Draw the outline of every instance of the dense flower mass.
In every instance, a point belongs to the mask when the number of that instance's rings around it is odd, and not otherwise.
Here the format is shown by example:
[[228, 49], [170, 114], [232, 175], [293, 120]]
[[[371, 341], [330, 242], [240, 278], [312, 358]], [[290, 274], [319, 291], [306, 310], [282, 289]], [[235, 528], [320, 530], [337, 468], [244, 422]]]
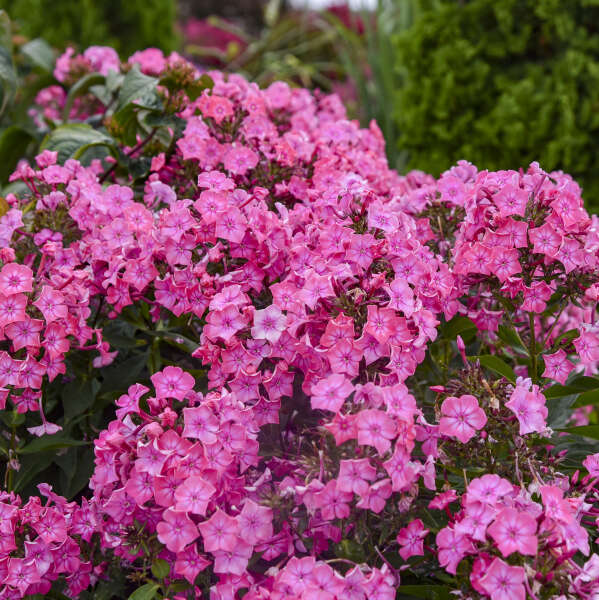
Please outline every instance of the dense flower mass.
[[[486, 172], [464, 161], [437, 179], [416, 171], [403, 177], [388, 168], [379, 127], [359, 128], [337, 99], [275, 83], [264, 90], [238, 76], [199, 72], [180, 57], [151, 49], [135, 54], [123, 65], [111, 49], [94, 47], [77, 56], [71, 49], [57, 60], [55, 76], [62, 86], [40, 92], [33, 114], [39, 123], [64, 116], [80, 122], [101, 116], [106, 130], [122, 142], [114, 154], [63, 156], [49, 142], [33, 164], [20, 163], [11, 180], [22, 187], [6, 197], [9, 208], [0, 218], [0, 396], [3, 408], [22, 414], [39, 410], [41, 425], [29, 427], [29, 436], [53, 436], [69, 422], [50, 423], [44, 413], [45, 391], [52, 380], [68, 381], [67, 364], [92, 353], [86, 377], [119, 361], [122, 350], [108, 333], [115, 320], [145, 330], [155, 350], [167, 339], [169, 352], [151, 354], [140, 380], [117, 398], [108, 424], [94, 437], [94, 472], [82, 499], [70, 503], [41, 485], [46, 502], [4, 491], [0, 507], [0, 598], [19, 598], [56, 588], [73, 597], [91, 585], [101, 585], [115, 566], [165, 598], [350, 600], [392, 600], [403, 585], [442, 585], [459, 597], [498, 600], [596, 598], [599, 593], [599, 453], [567, 452], [554, 428], [589, 423], [590, 411], [570, 410], [575, 396], [598, 389], [599, 329], [594, 310], [599, 294], [599, 222], [584, 211], [579, 186], [563, 173], [546, 173], [534, 162], [526, 171]], [[65, 89], [93, 71], [123, 89], [115, 97], [83, 94], [68, 102]], [[121, 104], [128, 80], [137, 82], [131, 105]], [[553, 421], [556, 405], [569, 416]], [[134, 124], [132, 141], [123, 129]]]

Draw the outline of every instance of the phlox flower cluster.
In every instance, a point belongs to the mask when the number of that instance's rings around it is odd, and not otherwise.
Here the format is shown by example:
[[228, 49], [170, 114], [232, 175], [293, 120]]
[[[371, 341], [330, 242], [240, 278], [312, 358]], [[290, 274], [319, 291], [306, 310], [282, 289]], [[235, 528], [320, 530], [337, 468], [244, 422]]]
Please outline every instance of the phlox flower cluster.
[[84, 499], [81, 503], [69, 502], [53, 492], [48, 484], [39, 484], [39, 490], [42, 498], [33, 495], [26, 503], [12, 493], [1, 492], [0, 497], [0, 598], [17, 599], [32, 594], [46, 595], [50, 590], [53, 582], [60, 578], [67, 584], [65, 590], [71, 597], [75, 597], [97, 580], [103, 571], [103, 565], [96, 561], [91, 553], [92, 543], [98, 536], [98, 516], [92, 506]]
[[[87, 500], [70, 504], [43, 487], [50, 504], [6, 494], [0, 507], [3, 556], [0, 561], [1, 598], [46, 592], [58, 577], [71, 597], [105, 576], [105, 563], [140, 572], [157, 559], [170, 565], [163, 585], [184, 584], [189, 597], [318, 600], [393, 600], [408, 568], [425, 577], [452, 575], [457, 597], [499, 600], [594, 598], [599, 592], [599, 561], [592, 551], [599, 517], [599, 454], [590, 454], [572, 477], [561, 473], [564, 455], [552, 453], [547, 389], [579, 372], [596, 373], [599, 333], [593, 310], [598, 297], [599, 227], [583, 208], [580, 189], [568, 175], [544, 172], [534, 163], [525, 171], [486, 172], [464, 161], [437, 179], [417, 171], [402, 177], [387, 167], [381, 133], [374, 122], [366, 130], [347, 118], [339, 99], [276, 82], [263, 90], [239, 76], [211, 71], [213, 86], [194, 98], [159, 90], [182, 124], [179, 138], [155, 151], [149, 139], [124, 150], [131, 161], [145, 151], [152, 165], [141, 186], [99, 160], [58, 162], [58, 153], [45, 150], [32, 166], [22, 161], [11, 178], [29, 191], [8, 196], [9, 210], [0, 219], [0, 400], [22, 412], [41, 410], [42, 425], [29, 429], [33, 435], [54, 434], [60, 426], [47, 422], [42, 409], [44, 384], [66, 374], [66, 354], [93, 352], [93, 369], [110, 365], [119, 351], [104, 340], [103, 327], [132, 308], [145, 307], [149, 329], [184, 322], [188, 344], [180, 362], [151, 373], [117, 399], [113, 419], [94, 439], [95, 467]], [[65, 87], [90, 71], [116, 77], [137, 65], [147, 76], [182, 74], [195, 80], [202, 74], [176, 54], [166, 58], [155, 48], [134, 54], [124, 65], [111, 49], [94, 47], [78, 56], [70, 49], [57, 61], [55, 77]], [[518, 378], [488, 377], [480, 363], [467, 357], [464, 341], [442, 340], [444, 358], [435, 344], [442, 322], [469, 317], [477, 344], [513, 363]], [[98, 100], [82, 98], [73, 118], [107, 111]], [[65, 100], [47, 89], [38, 96], [40, 112], [56, 101], [62, 115]], [[449, 354], [462, 354], [465, 365], [459, 369]], [[192, 368], [206, 373], [201, 382], [189, 373]]]

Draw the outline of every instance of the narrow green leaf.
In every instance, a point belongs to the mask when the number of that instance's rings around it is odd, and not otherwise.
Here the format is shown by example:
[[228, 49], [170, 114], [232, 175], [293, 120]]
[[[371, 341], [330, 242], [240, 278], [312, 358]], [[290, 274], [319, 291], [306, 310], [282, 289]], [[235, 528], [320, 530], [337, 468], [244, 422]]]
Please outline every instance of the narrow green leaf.
[[9, 49], [0, 46], [0, 115], [4, 112], [13, 99], [16, 91], [17, 81], [11, 54]]
[[548, 388], [543, 392], [546, 398], [557, 398], [581, 393], [599, 389], [599, 378], [582, 376], [574, 379], [565, 385], [556, 384]]
[[151, 600], [155, 597], [156, 593], [159, 588], [159, 585], [154, 583], [147, 583], [142, 586], [135, 591], [129, 596], [129, 600]]
[[509, 347], [520, 351], [520, 352], [527, 353], [526, 347], [523, 341], [517, 331], [512, 327], [508, 327], [503, 325], [499, 325], [498, 330], [498, 337], [508, 345]]
[[441, 330], [441, 337], [450, 340], [454, 340], [460, 334], [468, 330], [475, 330], [476, 326], [472, 320], [464, 316], [456, 316], [444, 325]]
[[27, 148], [34, 139], [31, 133], [20, 127], [12, 124], [0, 133], [0, 183], [6, 182], [16, 166], [18, 162], [26, 153]]
[[152, 563], [151, 568], [152, 574], [158, 579], [163, 579], [167, 577], [170, 573], [170, 565], [166, 560], [162, 559], [157, 559]]
[[467, 357], [471, 360], [478, 360], [482, 366], [498, 374], [503, 376], [513, 383], [516, 381], [516, 376], [512, 368], [502, 359], [494, 355], [481, 355], [479, 356]]
[[558, 429], [557, 431], [590, 438], [599, 440], [599, 425], [585, 425], [583, 426], [578, 426]]
[[52, 435], [44, 435], [34, 440], [22, 448], [17, 451], [22, 455], [33, 454], [39, 452], [43, 452], [76, 446], [84, 446], [89, 444], [89, 442], [68, 438], [58, 434]]
[[16, 477], [14, 491], [18, 493], [26, 487], [40, 472], [49, 467], [53, 460], [54, 456], [52, 453], [46, 452], [23, 456], [25, 457], [20, 461], [21, 465]]
[[53, 70], [55, 65], [55, 58], [53, 49], [46, 41], [40, 38], [37, 38], [25, 44], [20, 48], [20, 52], [34, 64], [50, 74]]
[[101, 385], [96, 378], [89, 380], [84, 380], [78, 379], [64, 385], [61, 392], [61, 397], [64, 409], [65, 420], [68, 421], [83, 413], [93, 405]]
[[429, 600], [451, 600], [451, 589], [447, 586], [422, 584], [420, 585], [400, 585], [398, 592], [399, 592], [399, 598], [405, 597], [422, 598]]
[[572, 408], [578, 408], [580, 407], [599, 404], [599, 389], [595, 389], [581, 393], [572, 405]]

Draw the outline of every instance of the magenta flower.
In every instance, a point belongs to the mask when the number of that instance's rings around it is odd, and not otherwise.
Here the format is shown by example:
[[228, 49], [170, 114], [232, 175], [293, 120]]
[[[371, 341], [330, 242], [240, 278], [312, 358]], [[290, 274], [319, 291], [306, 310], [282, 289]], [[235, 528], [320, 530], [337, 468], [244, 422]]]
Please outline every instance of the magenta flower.
[[151, 379], [156, 391], [156, 398], [172, 398], [180, 401], [184, 399], [187, 394], [192, 390], [195, 383], [194, 377], [188, 373], [184, 372], [180, 367], [168, 366], [161, 371], [151, 376]]
[[192, 408], [183, 408], [184, 422], [184, 428], [182, 436], [199, 440], [206, 444], [214, 444], [217, 440], [217, 433], [219, 429], [219, 421], [210, 409], [206, 405]]
[[508, 401], [505, 405], [517, 416], [519, 424], [519, 434], [523, 435], [534, 432], [541, 432], [545, 430], [548, 410], [545, 404], [546, 400], [542, 393], [538, 390], [538, 386], [533, 386], [532, 390], [528, 388], [526, 384], [517, 384]]
[[315, 409], [327, 410], [338, 413], [343, 405], [346, 399], [353, 391], [354, 387], [344, 375], [340, 374], [333, 374], [317, 382], [312, 388], [311, 406]]
[[252, 336], [256, 339], [265, 339], [272, 343], [277, 341], [286, 327], [287, 319], [278, 306], [273, 304], [262, 310], [256, 310], [254, 314], [254, 326], [251, 330]]
[[193, 476], [184, 480], [182, 484], [177, 487], [175, 493], [175, 510], [197, 514], [204, 516], [211, 498], [216, 492], [216, 488], [209, 482], [198, 476]]
[[568, 360], [566, 353], [562, 348], [554, 353], [543, 355], [545, 366], [545, 370], [541, 376], [551, 378], [563, 385], [574, 368], [574, 364]]
[[228, 515], [219, 508], [211, 517], [210, 519], [200, 524], [199, 529], [203, 539], [204, 549], [208, 552], [214, 552], [219, 550], [227, 552], [232, 552], [235, 548], [238, 542], [239, 538], [238, 534], [239, 526], [238, 520]]
[[467, 536], [456, 531], [451, 527], [447, 526], [440, 530], [436, 537], [439, 563], [450, 573], [455, 575], [458, 565], [465, 556], [473, 551], [474, 547]]
[[498, 500], [513, 493], [513, 486], [509, 481], [494, 474], [486, 474], [481, 477], [472, 480], [468, 486], [467, 491], [467, 497], [468, 503], [473, 502], [479, 502], [487, 504], [494, 507]]
[[493, 200], [499, 209], [501, 217], [505, 217], [513, 215], [517, 215], [523, 217], [525, 213], [527, 203], [530, 195], [526, 190], [509, 185], [504, 185], [500, 191], [493, 196]]
[[399, 553], [405, 562], [409, 557], [423, 555], [424, 551], [423, 545], [423, 541], [430, 530], [424, 528], [423, 522], [419, 519], [414, 519], [408, 526], [401, 529], [396, 538], [397, 542], [401, 547]]
[[526, 594], [524, 583], [525, 577], [525, 570], [521, 567], [511, 566], [507, 564], [499, 558], [495, 558], [491, 563], [483, 577], [480, 578], [480, 585], [490, 597], [493, 600], [525, 600]]
[[223, 550], [217, 550], [213, 551], [214, 559], [214, 573], [227, 573], [233, 575], [242, 576], [245, 572], [250, 558], [253, 552], [253, 547], [244, 540], [240, 538], [233, 549], [225, 551]]
[[9, 263], [4, 265], [0, 272], [0, 294], [7, 296], [11, 296], [20, 293], [32, 291], [33, 273], [29, 267], [15, 263]]
[[66, 318], [68, 311], [67, 307], [65, 304], [64, 295], [59, 291], [54, 289], [50, 286], [44, 285], [41, 293], [37, 300], [33, 303], [42, 313], [47, 324], [57, 320]]
[[463, 443], [466, 443], [473, 438], [476, 432], [484, 427], [487, 421], [487, 418], [484, 412], [479, 406], [478, 401], [474, 396], [468, 395], [463, 395], [459, 397], [449, 397], [444, 400], [441, 407], [441, 418], [439, 424], [439, 432], [444, 435], [456, 438]]
[[186, 513], [178, 511], [172, 508], [168, 508], [162, 515], [162, 520], [157, 524], [156, 529], [158, 536], [158, 540], [166, 545], [169, 550], [176, 553], [181, 551], [198, 537], [198, 529], [192, 520], [188, 517]]
[[198, 554], [196, 544], [190, 544], [182, 551], [177, 553], [174, 568], [174, 572], [179, 575], [181, 575], [191, 584], [193, 584], [198, 574], [205, 569], [211, 564], [204, 556]]
[[338, 489], [345, 492], [353, 492], [359, 495], [365, 495], [368, 491], [370, 482], [376, 479], [376, 470], [371, 464], [368, 458], [363, 459], [347, 460], [341, 460], [337, 482]]
[[391, 446], [390, 440], [394, 439], [397, 435], [397, 427], [393, 419], [387, 413], [380, 410], [372, 409], [367, 409], [359, 412], [356, 419], [358, 444], [363, 445], [369, 445], [374, 446], [381, 455], [386, 453]]
[[587, 456], [583, 461], [583, 465], [587, 470], [592, 477], [599, 477], [599, 453], [595, 453], [595, 454]]
[[534, 556], [537, 552], [538, 541], [536, 535], [537, 523], [534, 517], [524, 512], [521, 512], [513, 508], [505, 508], [498, 513], [494, 521], [488, 528], [488, 532], [494, 540], [503, 556], [506, 557], [515, 552], [522, 554]]

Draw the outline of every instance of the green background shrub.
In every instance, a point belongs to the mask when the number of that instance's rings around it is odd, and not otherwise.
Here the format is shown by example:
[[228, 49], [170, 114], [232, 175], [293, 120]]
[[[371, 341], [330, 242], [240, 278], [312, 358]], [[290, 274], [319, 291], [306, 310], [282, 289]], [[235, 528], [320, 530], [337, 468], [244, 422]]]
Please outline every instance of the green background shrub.
[[125, 57], [137, 50], [152, 46], [158, 47], [168, 52], [176, 48], [176, 36], [174, 26], [176, 14], [176, 6], [173, 0], [0, 0], [0, 8], [5, 8], [13, 21], [18, 25], [20, 33], [30, 38], [42, 37], [55, 47], [63, 48], [71, 42], [82, 48], [92, 45], [111, 45]]
[[394, 108], [399, 130], [399, 146], [409, 153], [408, 167], [422, 169], [436, 175], [460, 159], [466, 158], [481, 168], [497, 169], [514, 168], [538, 159], [544, 169], [564, 169], [583, 185], [587, 204], [599, 206], [599, 0], [473, 0], [465, 1], [426, 2], [426, 7], [410, 28], [395, 37], [397, 66], [403, 73], [403, 85], [398, 89]]

